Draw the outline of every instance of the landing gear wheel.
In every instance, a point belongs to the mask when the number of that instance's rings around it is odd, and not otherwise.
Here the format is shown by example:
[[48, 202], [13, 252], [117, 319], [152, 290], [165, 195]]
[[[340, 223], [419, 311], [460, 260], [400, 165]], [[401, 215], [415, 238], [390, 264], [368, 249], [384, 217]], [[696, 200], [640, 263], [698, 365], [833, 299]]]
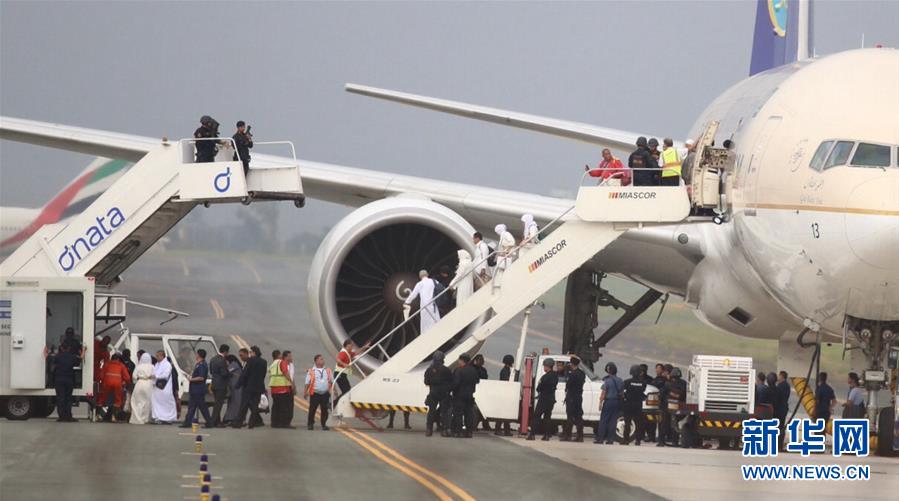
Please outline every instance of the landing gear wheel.
[[887, 457], [891, 457], [896, 454], [893, 448], [893, 437], [895, 422], [895, 411], [893, 407], [885, 407], [880, 410], [878, 417], [878, 423], [877, 444], [875, 452], [877, 456]]
[[6, 399], [3, 406], [4, 414], [7, 419], [12, 420], [25, 420], [31, 417], [32, 413], [35, 409], [34, 402], [31, 397], [23, 396], [14, 396]]

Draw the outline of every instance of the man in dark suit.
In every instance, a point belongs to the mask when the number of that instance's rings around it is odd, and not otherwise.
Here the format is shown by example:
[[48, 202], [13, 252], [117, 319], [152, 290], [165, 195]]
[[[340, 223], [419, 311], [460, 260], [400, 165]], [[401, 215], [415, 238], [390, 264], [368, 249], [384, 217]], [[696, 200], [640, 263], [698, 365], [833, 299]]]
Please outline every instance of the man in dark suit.
[[248, 423], [250, 429], [264, 424], [259, 412], [259, 405], [261, 397], [265, 392], [265, 380], [268, 369], [267, 361], [261, 357], [260, 347], [253, 345], [250, 350], [250, 356], [238, 382], [238, 387], [242, 388], [243, 397], [237, 421], [232, 427], [239, 428], [243, 426], [247, 411], [251, 411]]
[[230, 348], [227, 344], [220, 344], [219, 353], [212, 357], [209, 363], [209, 370], [211, 378], [211, 386], [214, 402], [211, 418], [211, 426], [221, 427], [221, 411], [227, 396], [229, 385], [230, 374], [226, 359], [229, 354]]

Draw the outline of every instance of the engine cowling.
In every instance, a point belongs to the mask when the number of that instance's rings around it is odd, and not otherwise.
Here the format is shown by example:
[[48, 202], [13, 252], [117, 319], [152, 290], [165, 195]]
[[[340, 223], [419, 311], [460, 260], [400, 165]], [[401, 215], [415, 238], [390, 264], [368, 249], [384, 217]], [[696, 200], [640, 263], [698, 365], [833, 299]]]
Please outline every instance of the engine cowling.
[[[359, 345], [378, 341], [403, 321], [403, 303], [417, 281], [419, 269], [427, 269], [433, 278], [443, 265], [454, 271], [458, 262], [457, 249], [473, 250], [471, 235], [475, 230], [467, 221], [455, 212], [426, 198], [408, 197], [395, 197], [370, 203], [352, 212], [332, 228], [317, 251], [312, 263], [307, 287], [313, 321], [327, 349], [336, 354], [346, 339], [351, 339]], [[387, 354], [392, 355], [419, 335], [419, 322], [411, 321], [382, 345]], [[366, 372], [378, 367], [387, 355], [377, 348], [359, 362]], [[450, 349], [466, 332], [460, 332], [444, 349]], [[413, 311], [419, 306], [415, 300]]]

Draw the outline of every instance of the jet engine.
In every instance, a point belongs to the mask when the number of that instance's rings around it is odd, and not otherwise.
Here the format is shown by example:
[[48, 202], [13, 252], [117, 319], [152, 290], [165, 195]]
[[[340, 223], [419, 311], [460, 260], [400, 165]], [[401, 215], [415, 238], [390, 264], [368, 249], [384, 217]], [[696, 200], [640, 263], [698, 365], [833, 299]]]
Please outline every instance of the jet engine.
[[[418, 274], [423, 268], [435, 279], [441, 268], [448, 269], [451, 277], [458, 263], [457, 250], [464, 249], [473, 252], [472, 235], [475, 230], [468, 222], [455, 212], [426, 198], [402, 196], [372, 202], [354, 211], [332, 228], [317, 251], [312, 263], [307, 287], [314, 327], [318, 329], [327, 348], [336, 354], [346, 339], [351, 339], [360, 346], [367, 342], [375, 343], [403, 322], [403, 304], [419, 279]], [[359, 362], [363, 371], [369, 372], [418, 336], [420, 328], [417, 316]], [[444, 349], [452, 348], [466, 332], [460, 332]], [[413, 302], [413, 313], [419, 306], [419, 299]]]

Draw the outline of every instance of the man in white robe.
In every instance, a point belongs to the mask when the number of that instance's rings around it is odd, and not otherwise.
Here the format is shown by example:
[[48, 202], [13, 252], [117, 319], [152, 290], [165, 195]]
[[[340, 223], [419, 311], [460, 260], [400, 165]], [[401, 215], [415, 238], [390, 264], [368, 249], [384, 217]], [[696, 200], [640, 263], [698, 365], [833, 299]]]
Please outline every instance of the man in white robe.
[[426, 270], [421, 270], [419, 274], [420, 280], [415, 286], [412, 292], [405, 300], [404, 313], [404, 318], [408, 319], [410, 314], [411, 304], [416, 298], [420, 298], [420, 333], [423, 334], [440, 320], [440, 316], [436, 302], [432, 303], [434, 296], [435, 284], [434, 280], [430, 279]]
[[461, 249], [457, 251], [459, 261], [454, 278], [452, 280], [449, 287], [455, 290], [456, 294], [456, 305], [457, 307], [464, 303], [472, 295], [474, 281], [473, 278], [473, 265], [471, 256], [467, 250]]
[[522, 238], [523, 246], [523, 253], [528, 251], [539, 243], [539, 236], [538, 238], [539, 229], [532, 214], [525, 214], [520, 218], [524, 226]]
[[475, 247], [475, 255], [473, 261], [475, 269], [474, 290], [478, 290], [490, 280], [491, 276], [488, 261], [491, 252], [489, 246], [484, 242], [482, 234], [476, 231], [473, 235], [473, 240]]
[[[152, 403], [151, 408], [153, 421], [168, 423], [177, 421], [177, 409], [172, 387], [172, 374], [173, 368], [170, 362], [166, 359], [164, 351], [160, 351], [156, 353], [157, 363], [154, 369], [154, 386], [152, 396]], [[160, 389], [156, 384], [162, 380], [166, 381], [164, 388]]]
[[154, 371], [154, 367], [151, 362], [151, 357], [149, 353], [143, 353], [132, 375], [134, 386], [130, 401], [131, 409], [131, 414], [129, 422], [132, 424], [145, 424], [151, 419], [151, 406], [154, 384], [153, 379]]
[[507, 229], [506, 224], [499, 224], [494, 228], [499, 238], [497, 252], [497, 264], [495, 268], [494, 277], [492, 281], [494, 289], [498, 288], [502, 286], [502, 276], [504, 272], [511, 264], [514, 258], [515, 241], [514, 237]]

